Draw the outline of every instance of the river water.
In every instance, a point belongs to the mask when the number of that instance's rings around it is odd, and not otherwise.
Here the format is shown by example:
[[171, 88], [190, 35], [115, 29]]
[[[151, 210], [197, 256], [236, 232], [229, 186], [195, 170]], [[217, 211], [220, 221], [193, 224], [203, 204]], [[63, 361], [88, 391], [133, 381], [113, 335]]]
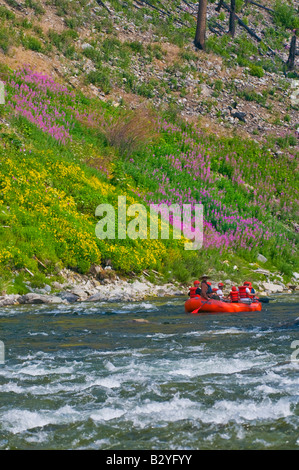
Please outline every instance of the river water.
[[4, 363], [0, 365], [0, 449], [95, 449], [108, 450], [289, 449], [299, 449], [299, 297], [290, 295], [286, 297], [276, 297], [259, 312], [211, 315], [193, 315], [184, 313], [184, 299], [180, 298], [127, 303], [88, 303], [48, 306], [44, 305], [8, 307], [0, 309], [0, 339], [5, 350]]

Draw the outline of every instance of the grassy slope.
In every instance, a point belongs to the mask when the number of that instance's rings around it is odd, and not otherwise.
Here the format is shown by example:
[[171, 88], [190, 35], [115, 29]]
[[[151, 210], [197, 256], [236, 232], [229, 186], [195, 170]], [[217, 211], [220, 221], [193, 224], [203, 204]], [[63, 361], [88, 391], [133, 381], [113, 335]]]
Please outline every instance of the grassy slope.
[[[220, 138], [204, 133], [195, 126], [189, 126], [181, 122], [171, 106], [159, 120], [157, 113], [128, 115], [123, 106], [116, 108], [111, 102], [106, 104], [69, 91], [48, 79], [45, 87], [41, 86], [42, 79], [39, 75], [32, 82], [32, 73], [28, 71], [18, 76], [3, 67], [0, 78], [6, 81], [9, 105], [2, 109], [0, 172], [1, 233], [0, 250], [1, 291], [20, 292], [27, 290], [23, 281], [29, 280], [36, 286], [42, 285], [50, 274], [55, 277], [63, 265], [87, 273], [92, 264], [111, 264], [126, 275], [152, 269], [160, 271], [165, 281], [174, 278], [184, 282], [211, 269], [238, 280], [249, 274], [250, 263], [255, 263], [258, 251], [263, 253], [269, 260], [265, 267], [281, 271], [289, 280], [293, 271], [298, 270], [298, 260], [292, 223], [296, 218], [296, 161], [293, 145], [285, 144], [291, 151], [280, 156], [279, 166], [267, 142], [262, 146], [252, 141], [243, 141], [238, 137]], [[163, 200], [170, 202], [203, 202], [205, 207], [205, 249], [198, 252], [184, 252], [182, 242], [132, 240], [100, 241], [95, 236], [95, 208], [102, 202], [116, 203], [117, 195], [127, 195], [128, 202], [138, 201], [148, 203]], [[32, 90], [39, 94], [39, 104], [50, 98], [50, 108], [33, 109], [29, 98]], [[140, 94], [147, 94], [156, 86], [148, 82]], [[127, 47], [136, 52], [141, 47], [137, 42]], [[48, 42], [62, 48], [57, 37]], [[13, 285], [10, 279], [15, 272], [20, 274]], [[26, 83], [29, 89], [24, 89], [21, 95], [19, 85]], [[5, 21], [17, 21], [11, 15], [6, 14]], [[135, 140], [126, 140], [123, 136], [134, 136]], [[105, 73], [99, 83], [105, 84]], [[156, 48], [152, 54], [159, 54], [160, 49]], [[150, 126], [148, 119], [154, 119]]]

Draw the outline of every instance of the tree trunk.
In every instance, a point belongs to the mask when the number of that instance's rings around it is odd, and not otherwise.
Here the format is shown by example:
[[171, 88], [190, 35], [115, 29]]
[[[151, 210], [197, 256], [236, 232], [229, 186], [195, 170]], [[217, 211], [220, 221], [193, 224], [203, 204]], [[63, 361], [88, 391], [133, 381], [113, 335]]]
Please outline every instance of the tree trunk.
[[235, 26], [236, 16], [235, 18], [236, 12], [235, 14], [236, 8], [236, 4], [235, 0], [231, 0], [230, 14], [229, 21], [229, 32], [233, 38], [235, 35]]
[[207, 4], [207, 0], [199, 0], [197, 23], [196, 33], [194, 43], [196, 48], [203, 50], [205, 50], [205, 44], [206, 26]]
[[289, 56], [287, 62], [287, 68], [288, 70], [292, 70], [294, 69], [296, 50], [296, 33], [294, 33], [291, 40]]

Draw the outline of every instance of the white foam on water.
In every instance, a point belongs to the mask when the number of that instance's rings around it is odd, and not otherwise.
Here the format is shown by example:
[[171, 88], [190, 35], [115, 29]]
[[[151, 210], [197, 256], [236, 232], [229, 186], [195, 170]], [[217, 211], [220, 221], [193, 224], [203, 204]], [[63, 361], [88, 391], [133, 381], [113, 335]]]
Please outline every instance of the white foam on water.
[[14, 409], [0, 415], [1, 417], [2, 426], [7, 430], [12, 432], [14, 434], [20, 433], [37, 427], [43, 427], [52, 422], [51, 417], [46, 414], [37, 411], [33, 411]]
[[13, 433], [14, 434], [21, 433], [29, 429], [33, 429], [37, 427], [42, 427], [49, 424], [54, 422], [53, 418], [51, 418], [51, 415], [45, 412], [29, 411], [27, 410], [15, 409], [0, 415], [3, 428]]
[[112, 372], [113, 371], [117, 370], [116, 366], [110, 361], [108, 360], [104, 362], [104, 366], [107, 370]]
[[221, 400], [215, 403], [213, 407], [206, 409], [204, 414], [200, 417], [202, 422], [209, 423], [226, 424], [232, 421], [237, 423], [241, 423], [257, 421], [272, 421], [290, 416], [293, 414], [291, 410], [291, 402], [285, 397], [276, 401], [266, 398], [260, 402], [256, 402], [251, 400], [238, 401]]
[[106, 407], [91, 413], [90, 418], [94, 421], [109, 421], [122, 416], [125, 414], [125, 411], [113, 408], [107, 407]]
[[192, 332], [187, 332], [182, 334], [181, 336], [185, 337], [185, 336], [189, 337], [187, 336], [193, 336], [197, 337], [197, 336], [199, 337], [206, 334], [206, 331], [190, 331]]
[[196, 346], [189, 346], [184, 348], [185, 351], [192, 352], [200, 352], [204, 350], [205, 349], [205, 345], [203, 344]]
[[157, 306], [149, 302], [142, 302], [137, 304], [131, 303], [121, 305], [120, 309], [118, 311], [126, 310], [124, 311], [131, 310], [138, 310], [136, 311], [144, 310], [148, 310], [146, 311], [152, 310], [156, 311], [159, 310]]
[[283, 393], [283, 392], [278, 390], [278, 389], [273, 387], [266, 384], [263, 384], [256, 387], [252, 390], [250, 390], [248, 391], [249, 395], [257, 397], [260, 396], [264, 396], [271, 395], [279, 393]]
[[211, 330], [207, 332], [208, 334], [221, 335], [231, 335], [244, 334], [248, 334], [248, 331], [240, 329], [241, 328], [232, 327], [231, 328], [216, 330]]
[[178, 360], [170, 373], [174, 376], [183, 376], [191, 378], [198, 376], [201, 376], [213, 374], [223, 375], [232, 374], [243, 371], [248, 370], [257, 365], [257, 361], [250, 358], [224, 358], [220, 356], [211, 356], [207, 357], [198, 357]]
[[15, 383], [11, 382], [9, 382], [9, 383], [1, 385], [0, 388], [0, 392], [3, 393], [12, 392], [14, 393], [21, 394], [25, 392], [25, 388]]
[[151, 338], [155, 340], [156, 339], [164, 339], [176, 336], [176, 334], [172, 333], [155, 333], [153, 334], [147, 334], [146, 336], [147, 338]]
[[61, 375], [66, 374], [70, 374], [72, 371], [73, 365], [71, 365], [67, 367], [61, 366], [55, 367], [55, 365], [52, 366], [47, 368], [43, 366], [40, 364], [33, 364], [21, 368], [18, 372], [20, 374], [28, 375], [33, 376], [46, 376], [50, 374], [57, 374]]
[[0, 414], [1, 426], [6, 430], [16, 434], [37, 428], [42, 428], [50, 424], [61, 424], [70, 423], [83, 420], [85, 418], [82, 413], [74, 409], [68, 405], [67, 405], [57, 410], [47, 410], [31, 411], [16, 408]]
[[48, 441], [49, 437], [49, 433], [45, 431], [41, 430], [37, 431], [39, 432], [34, 432], [34, 434], [30, 435], [25, 438], [27, 442], [37, 444], [42, 443]]
[[210, 386], [206, 386], [205, 388], [204, 386], [204, 391], [205, 395], [211, 395], [215, 393], [215, 389], [214, 388]]
[[[109, 449], [111, 445], [111, 443], [110, 439], [100, 439], [91, 442], [83, 447], [79, 446], [77, 447], [77, 442], [74, 442], [72, 448], [76, 447], [78, 450], [89, 450], [87, 449], [94, 450]], [[90, 436], [86, 437], [89, 438], [89, 437]], [[121, 442], [120, 445], [121, 447]]]
[[259, 392], [267, 394], [276, 393], [283, 394], [294, 395], [298, 394], [299, 384], [299, 377], [295, 375], [290, 376], [283, 374], [284, 370], [281, 370], [281, 374], [279, 370], [275, 371], [271, 369], [269, 370], [265, 370], [263, 374], [256, 375], [250, 376], [238, 376], [238, 383], [241, 385], [245, 385], [250, 388], [248, 389], [250, 394], [256, 394]]
[[164, 422], [174, 422], [182, 420], [190, 420], [198, 424], [202, 423], [216, 425], [225, 425], [231, 422], [238, 424], [262, 422], [267, 421], [272, 422], [278, 419], [292, 416], [290, 403], [286, 398], [282, 398], [275, 402], [267, 398], [258, 403], [251, 400], [237, 401], [222, 400], [215, 402], [213, 406], [207, 407], [202, 403], [185, 398], [180, 398], [177, 393], [172, 400], [164, 402], [145, 400], [143, 404], [129, 408], [125, 416], [127, 420], [131, 420], [137, 426], [143, 428], [147, 426], [151, 423], [160, 424]]
[[89, 380], [86, 388], [97, 387], [95, 386], [111, 389], [118, 388], [121, 386], [122, 382], [122, 380], [117, 379], [119, 378], [111, 377], [107, 377], [105, 378], [98, 378], [94, 380]]
[[49, 336], [49, 334], [45, 332], [28, 332], [28, 335], [31, 336]]
[[143, 404], [132, 407], [126, 414], [126, 418], [133, 421], [135, 425], [139, 425], [141, 427], [146, 427], [149, 423], [174, 422], [186, 419], [192, 419], [194, 416], [194, 409], [201, 408], [200, 404], [194, 402], [187, 398], [180, 398], [179, 394], [176, 394], [171, 401], [157, 402], [158, 401], [145, 400]]
[[260, 444], [263, 448], [271, 447], [273, 445], [272, 442], [268, 442], [263, 439], [256, 439], [252, 442], [255, 444], [259, 444], [258, 445]]
[[234, 327], [229, 327], [231, 328], [215, 329], [206, 330], [198, 331], [193, 331], [184, 333], [180, 336], [199, 336], [222, 335], [231, 335], [248, 334], [248, 331], [245, 329]]

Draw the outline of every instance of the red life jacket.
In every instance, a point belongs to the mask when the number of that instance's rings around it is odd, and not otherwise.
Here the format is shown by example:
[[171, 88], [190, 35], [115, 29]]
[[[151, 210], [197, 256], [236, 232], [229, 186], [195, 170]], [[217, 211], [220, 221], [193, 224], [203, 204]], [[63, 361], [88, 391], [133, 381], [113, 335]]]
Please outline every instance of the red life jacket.
[[239, 295], [240, 299], [245, 298], [249, 298], [249, 296], [247, 292], [246, 293], [246, 288], [248, 287], [244, 286], [240, 286], [239, 289]]
[[239, 292], [237, 291], [231, 291], [229, 295], [230, 295], [231, 301], [235, 301], [234, 302], [239, 300]]
[[191, 287], [189, 291], [190, 298], [199, 297], [199, 294], [196, 294], [196, 289], [197, 291], [198, 287]]

